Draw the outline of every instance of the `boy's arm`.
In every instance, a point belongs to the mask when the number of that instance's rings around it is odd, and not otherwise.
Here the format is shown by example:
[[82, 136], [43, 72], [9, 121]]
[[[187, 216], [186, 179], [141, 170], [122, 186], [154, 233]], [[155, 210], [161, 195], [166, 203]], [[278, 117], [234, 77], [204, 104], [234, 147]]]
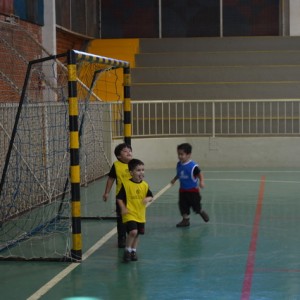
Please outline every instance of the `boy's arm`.
[[171, 184], [174, 184], [178, 178], [177, 174], [171, 181]]
[[199, 184], [200, 188], [204, 188], [204, 177], [201, 171], [199, 174]]
[[113, 184], [115, 180], [116, 179], [112, 177], [108, 177], [106, 185], [104, 194], [103, 195], [103, 200], [106, 201], [108, 200], [109, 194], [113, 185]]
[[147, 196], [143, 199], [143, 203], [147, 206], [147, 204], [153, 201], [153, 194], [149, 188], [146, 195]]
[[143, 203], [146, 205], [151, 202], [152, 202], [153, 198], [154, 197], [148, 196], [150, 197], [146, 197], [143, 199]]
[[126, 205], [125, 205], [123, 200], [119, 199], [117, 199], [117, 202], [121, 210], [121, 214], [123, 215], [128, 213], [128, 211]]
[[126, 201], [126, 194], [123, 184], [119, 192], [116, 197], [117, 199], [117, 203], [120, 208], [121, 212], [121, 215], [127, 214], [128, 212], [128, 210], [125, 203]]

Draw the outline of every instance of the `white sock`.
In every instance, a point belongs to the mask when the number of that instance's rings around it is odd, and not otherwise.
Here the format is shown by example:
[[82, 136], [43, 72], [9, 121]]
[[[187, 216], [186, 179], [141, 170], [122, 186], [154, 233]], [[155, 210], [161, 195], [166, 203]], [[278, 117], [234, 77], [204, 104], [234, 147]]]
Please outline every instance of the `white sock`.
[[132, 253], [133, 252], [136, 252], [136, 248], [131, 248]]

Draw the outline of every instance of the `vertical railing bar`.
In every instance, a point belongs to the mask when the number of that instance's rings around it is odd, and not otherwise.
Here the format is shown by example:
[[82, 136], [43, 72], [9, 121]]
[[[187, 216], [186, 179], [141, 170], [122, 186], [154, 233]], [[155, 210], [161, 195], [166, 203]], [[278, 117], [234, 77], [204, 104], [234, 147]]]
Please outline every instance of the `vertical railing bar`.
[[189, 106], [190, 108], [190, 134], [192, 134], [192, 101]]
[[150, 120], [151, 114], [151, 105], [149, 102], [148, 107], [148, 124], [149, 130], [148, 128], [149, 132], [149, 136], [151, 133], [152, 128], [151, 125], [151, 118]]
[[169, 130], [169, 135], [171, 132], [171, 104], [169, 101], [168, 106], [168, 116]]
[[263, 127], [262, 125], [263, 129], [263, 134], [265, 134], [265, 102], [261, 103], [263, 104], [263, 110], [262, 108], [263, 111], [262, 115], [263, 121], [262, 119], [263, 123]]
[[134, 116], [136, 121], [135, 120], [135, 124], [134, 127], [138, 136], [139, 132], [139, 117], [138, 104], [134, 103], [132, 103], [132, 108], [133, 122], [134, 120]]
[[300, 101], [298, 101], [298, 133], [300, 133]]
[[185, 104], [186, 103], [182, 102], [182, 108], [183, 106], [182, 112], [183, 110], [182, 119], [182, 126], [183, 134], [185, 134], [185, 116], [184, 118], [185, 114]]
[[273, 134], [273, 122], [272, 124], [273, 116], [272, 112], [273, 104], [271, 100], [270, 102], [270, 123], [269, 121], [270, 125], [269, 123], [270, 127], [270, 133]]
[[291, 104], [291, 131], [293, 135], [294, 133], [294, 101], [292, 101]]
[[215, 101], [212, 101], [212, 137], [215, 138]]
[[291, 104], [292, 108], [291, 106], [292, 112], [291, 120], [292, 128], [292, 134], [294, 134], [294, 102], [293, 100]]
[[197, 101], [197, 111], [196, 109], [197, 113], [196, 117], [197, 123], [197, 130], [196, 128], [197, 132], [197, 135], [199, 135], [199, 127], [200, 129], [199, 124], [199, 105], [200, 105]]
[[207, 114], [206, 103], [207, 102], [203, 103], [203, 125], [204, 133], [207, 134]]
[[235, 136], [237, 133], [237, 129], [236, 131], [237, 125], [237, 102], [235, 102], [234, 105], [234, 132]]
[[143, 135], [145, 135], [145, 119], [146, 121], [145, 116], [145, 105], [147, 105], [143, 103], [142, 106], [142, 128], [143, 126], [142, 131]]
[[257, 135], [258, 131], [258, 102], [255, 102], [255, 109], [256, 121], [255, 132]]
[[249, 109], [248, 110], [248, 121], [249, 127], [248, 134], [251, 134], [251, 125], [252, 121], [251, 118], [252, 114], [251, 107], [251, 102], [248, 102]]
[[219, 103], [220, 109], [220, 133], [223, 134], [223, 103], [221, 102]]
[[156, 104], [155, 102], [154, 108], [155, 122], [154, 121], [155, 126], [155, 130], [154, 131], [157, 136], [157, 128], [158, 124], [157, 117], [158, 116], [157, 113], [157, 108], [159, 104]]
[[227, 105], [227, 134], [230, 134], [230, 115], [229, 110], [230, 112], [230, 102], [228, 102]]
[[140, 132], [140, 123], [139, 125], [140, 119], [140, 113], [139, 109], [140, 105], [136, 104], [135, 105], [136, 115], [137, 131], [139, 134]]
[[280, 102], [277, 102], [277, 135], [280, 131], [280, 112], [279, 114], [280, 109], [279, 106]]
[[242, 135], [244, 132], [244, 104], [245, 103], [241, 102], [241, 115], [242, 127], [241, 125], [242, 129], [241, 127]]
[[178, 114], [177, 109], [178, 103], [175, 103], [175, 133], [177, 136], [178, 132], [178, 124], [177, 126], [178, 120]]
[[285, 114], [284, 119], [285, 117], [284, 124], [284, 131], [286, 135], [287, 131], [287, 102], [284, 102], [284, 112]]
[[162, 134], [165, 134], [164, 129], [164, 105], [162, 102], [161, 106], [162, 104], [161, 115], [161, 128]]

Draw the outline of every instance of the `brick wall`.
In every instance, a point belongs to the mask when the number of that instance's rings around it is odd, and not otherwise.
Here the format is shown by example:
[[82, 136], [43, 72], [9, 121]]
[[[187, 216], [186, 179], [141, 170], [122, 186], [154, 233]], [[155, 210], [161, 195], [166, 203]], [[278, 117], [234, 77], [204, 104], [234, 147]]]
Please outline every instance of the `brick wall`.
[[60, 54], [66, 52], [71, 49], [79, 50], [84, 51], [85, 49], [87, 40], [83, 38], [62, 30], [61, 29], [57, 29], [56, 35], [57, 49], [57, 54]]
[[[43, 51], [41, 46], [42, 34], [42, 27], [38, 25], [20, 20], [10, 23], [5, 21], [8, 16], [0, 15], [0, 32], [1, 36], [0, 41], [0, 102], [15, 102], [19, 101], [21, 91], [24, 83], [28, 62], [32, 60], [47, 56], [47, 54]], [[82, 50], [84, 51], [86, 43], [86, 39], [72, 34], [63, 30], [57, 29], [57, 54], [63, 53], [71, 49]]]
[[21, 91], [24, 83], [28, 62], [35, 59], [42, 57], [43, 53], [42, 48], [40, 45], [41, 41], [41, 27], [37, 25], [19, 20], [15, 20], [15, 22], [10, 23], [5, 21], [6, 16], [0, 15], [0, 30], [1, 34], [0, 43], [0, 102], [15, 102], [19, 101]]

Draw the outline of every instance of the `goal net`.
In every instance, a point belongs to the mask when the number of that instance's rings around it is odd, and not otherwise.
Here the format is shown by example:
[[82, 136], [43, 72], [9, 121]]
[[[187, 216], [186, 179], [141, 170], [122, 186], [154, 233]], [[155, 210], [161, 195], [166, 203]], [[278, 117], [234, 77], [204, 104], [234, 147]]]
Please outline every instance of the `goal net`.
[[81, 220], [85, 217], [109, 218], [114, 216], [114, 204], [105, 205], [99, 210], [84, 211], [85, 215], [81, 215], [80, 189], [107, 174], [110, 168], [112, 139], [116, 137], [124, 137], [124, 98], [129, 100], [129, 63], [122, 61], [72, 50], [67, 53], [36, 60], [29, 62], [20, 102], [14, 110], [11, 105], [7, 111], [4, 107], [0, 123], [15, 117], [15, 121], [12, 130], [3, 130], [3, 145], [7, 145], [7, 154], [2, 170], [0, 186], [0, 258], [22, 260], [81, 260], [82, 251], [81, 234]]

